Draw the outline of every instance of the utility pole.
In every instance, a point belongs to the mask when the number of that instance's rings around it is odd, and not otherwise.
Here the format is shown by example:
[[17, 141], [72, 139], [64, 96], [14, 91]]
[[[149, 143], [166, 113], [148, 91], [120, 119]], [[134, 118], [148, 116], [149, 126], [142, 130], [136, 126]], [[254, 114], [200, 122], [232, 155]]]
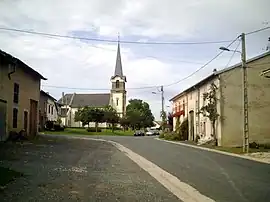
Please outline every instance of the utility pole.
[[243, 32], [241, 35], [242, 47], [242, 51], [241, 58], [242, 62], [243, 78], [243, 125], [243, 152], [248, 153], [249, 151], [249, 130], [248, 111], [248, 94], [247, 77], [247, 73], [246, 58], [246, 54], [245, 39], [245, 35]]
[[162, 131], [164, 134], [164, 130], [165, 126], [164, 128], [165, 123], [165, 119], [164, 104], [164, 93], [163, 86], [161, 86], [161, 93], [162, 107], [161, 115], [162, 121]]

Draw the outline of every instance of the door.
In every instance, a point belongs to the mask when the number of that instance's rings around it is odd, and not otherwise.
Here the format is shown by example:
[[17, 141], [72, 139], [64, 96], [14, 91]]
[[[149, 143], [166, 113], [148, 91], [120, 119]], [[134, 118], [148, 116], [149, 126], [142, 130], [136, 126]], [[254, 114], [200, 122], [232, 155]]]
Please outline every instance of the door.
[[29, 135], [31, 136], [35, 136], [37, 133], [37, 108], [38, 102], [34, 100], [31, 99], [30, 102], [30, 115], [29, 124], [30, 122]]
[[0, 99], [0, 141], [1, 141], [5, 140], [6, 134], [6, 119], [7, 105], [6, 101]]
[[26, 134], [28, 134], [28, 112], [26, 111], [24, 111], [24, 129]]

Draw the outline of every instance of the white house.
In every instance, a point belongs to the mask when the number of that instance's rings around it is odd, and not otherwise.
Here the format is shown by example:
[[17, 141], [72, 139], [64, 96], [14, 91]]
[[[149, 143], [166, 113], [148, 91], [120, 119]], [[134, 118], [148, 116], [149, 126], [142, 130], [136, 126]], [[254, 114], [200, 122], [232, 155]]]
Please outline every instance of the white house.
[[[213, 132], [212, 130], [211, 123], [208, 118], [203, 116], [202, 113], [198, 113], [202, 107], [208, 103], [203, 98], [203, 94], [209, 91], [211, 84], [214, 83], [217, 88], [217, 111], [219, 116], [216, 122], [216, 133], [219, 146], [242, 146], [243, 140], [243, 96], [242, 71], [241, 64], [237, 64], [230, 67], [219, 71], [215, 71], [210, 75], [194, 85], [175, 96], [171, 100], [173, 103], [173, 117], [174, 131], [177, 119], [181, 122], [187, 117], [189, 124], [189, 140], [195, 140], [197, 135], [203, 138], [209, 138]], [[261, 76], [262, 71], [270, 68], [270, 52], [267, 52], [256, 57], [252, 58], [247, 61], [248, 73], [249, 123], [249, 142], [264, 143], [270, 142], [270, 124], [269, 126], [270, 118], [270, 86], [269, 79], [266, 79]]]
[[[61, 99], [57, 102], [61, 105], [61, 119], [63, 124], [68, 127], [82, 127], [82, 123], [74, 121], [75, 114], [78, 110], [80, 108], [87, 106], [94, 107], [98, 107], [102, 108], [108, 105], [110, 105], [116, 110], [121, 118], [126, 112], [126, 90], [125, 88], [126, 78], [123, 74], [120, 49], [120, 44], [118, 44], [116, 62], [114, 75], [111, 77], [110, 81], [112, 85], [110, 93], [96, 94], [80, 94], [76, 93], [68, 94], [63, 94]], [[105, 127], [108, 125], [105, 123], [100, 123], [98, 127]], [[95, 123], [90, 123], [90, 127], [94, 127]]]

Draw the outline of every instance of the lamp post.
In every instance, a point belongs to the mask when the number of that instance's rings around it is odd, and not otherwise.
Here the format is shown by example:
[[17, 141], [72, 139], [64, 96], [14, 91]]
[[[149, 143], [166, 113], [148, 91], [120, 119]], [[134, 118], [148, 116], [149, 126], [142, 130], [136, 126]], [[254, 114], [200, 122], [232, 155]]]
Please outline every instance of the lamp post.
[[[161, 103], [162, 107], [161, 105], [161, 111], [162, 125], [162, 131], [164, 134], [164, 129], [165, 119], [164, 112], [165, 114], [164, 109], [164, 93], [163, 86], [161, 86], [159, 91], [161, 95]], [[152, 92], [153, 94], [157, 94], [157, 92]]]
[[[245, 34], [243, 32], [240, 36], [242, 44], [242, 51], [238, 51], [236, 50], [233, 52], [237, 52], [241, 54], [242, 67], [243, 73], [243, 116], [243, 152], [249, 153], [249, 130], [248, 111], [248, 96], [247, 79], [247, 75], [246, 56], [245, 38]], [[234, 51], [224, 47], [220, 47], [221, 50], [226, 51]]]

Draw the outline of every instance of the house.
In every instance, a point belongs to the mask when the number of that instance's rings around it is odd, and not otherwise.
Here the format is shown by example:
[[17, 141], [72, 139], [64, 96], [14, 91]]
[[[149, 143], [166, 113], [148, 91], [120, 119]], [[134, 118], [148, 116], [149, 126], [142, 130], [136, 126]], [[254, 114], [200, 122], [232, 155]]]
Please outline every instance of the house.
[[40, 83], [41, 79], [46, 80], [43, 76], [20, 60], [5, 52], [0, 49], [0, 140], [6, 140], [11, 131], [18, 132], [25, 130], [27, 134], [32, 136], [37, 133], [38, 117], [39, 102], [40, 92]]
[[40, 104], [39, 119], [40, 129], [43, 130], [44, 130], [45, 125], [46, 121], [57, 121], [58, 119], [58, 107], [56, 102], [57, 100], [48, 93], [41, 90], [40, 93]]
[[162, 121], [153, 121], [153, 125], [155, 125], [150, 128], [152, 129], [160, 129], [162, 124]]
[[[68, 127], [83, 127], [82, 123], [74, 121], [75, 115], [79, 108], [87, 106], [94, 107], [103, 108], [108, 105], [111, 105], [117, 112], [121, 118], [126, 112], [126, 90], [125, 88], [126, 78], [123, 73], [122, 63], [121, 60], [120, 45], [118, 42], [116, 61], [115, 69], [114, 74], [111, 78], [110, 81], [112, 85], [110, 92], [106, 93], [98, 94], [78, 94], [80, 93], [64, 94], [63, 92], [61, 99], [58, 100], [58, 102], [61, 106], [60, 116], [63, 124]], [[98, 126], [102, 127], [106, 127], [107, 125], [106, 123], [102, 123]], [[89, 123], [90, 127], [94, 127], [94, 123]]]
[[[195, 140], [196, 136], [200, 136], [202, 138], [209, 138], [213, 132], [212, 130], [211, 123], [208, 118], [203, 116], [200, 112], [201, 107], [206, 105], [207, 101], [203, 99], [204, 92], [209, 92], [209, 89], [212, 83], [217, 87], [217, 111], [219, 115], [215, 125], [217, 135], [218, 145], [223, 146], [242, 146], [243, 138], [243, 95], [242, 72], [241, 64], [237, 64], [219, 71], [215, 71], [210, 75], [194, 85], [175, 96], [171, 100], [173, 103], [173, 121], [174, 129], [175, 131], [177, 119], [180, 122], [187, 118], [189, 123], [189, 140]], [[248, 81], [249, 116], [249, 142], [264, 143], [270, 142], [270, 124], [269, 126], [270, 118], [270, 85], [269, 80], [263, 78], [259, 75], [264, 69], [269, 69], [270, 65], [270, 51], [252, 58], [247, 61]]]

